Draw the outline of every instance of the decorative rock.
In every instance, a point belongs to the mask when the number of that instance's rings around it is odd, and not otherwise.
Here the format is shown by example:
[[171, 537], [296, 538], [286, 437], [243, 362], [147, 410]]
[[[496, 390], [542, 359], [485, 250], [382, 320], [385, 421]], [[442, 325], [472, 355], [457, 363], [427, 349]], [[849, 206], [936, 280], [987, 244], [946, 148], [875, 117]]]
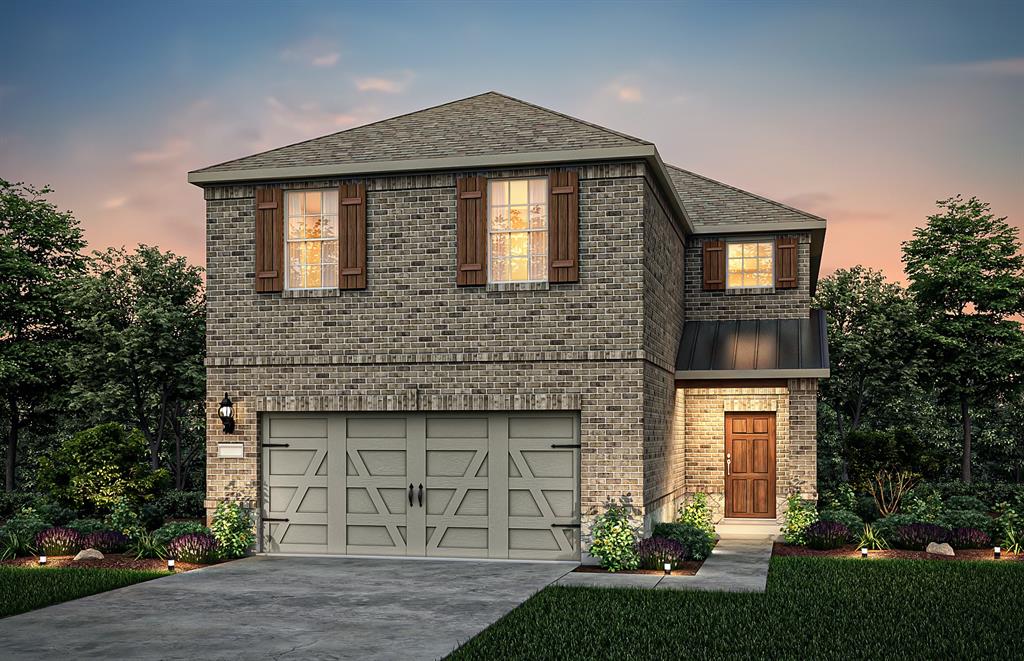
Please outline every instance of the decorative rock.
[[926, 552], [930, 554], [949, 556], [955, 556], [955, 553], [952, 547], [946, 543], [939, 544], [931, 541], [926, 548]]
[[104, 555], [98, 550], [89, 548], [91, 549], [85, 549], [81, 551], [74, 557], [73, 561], [88, 560], [100, 560], [104, 559]]

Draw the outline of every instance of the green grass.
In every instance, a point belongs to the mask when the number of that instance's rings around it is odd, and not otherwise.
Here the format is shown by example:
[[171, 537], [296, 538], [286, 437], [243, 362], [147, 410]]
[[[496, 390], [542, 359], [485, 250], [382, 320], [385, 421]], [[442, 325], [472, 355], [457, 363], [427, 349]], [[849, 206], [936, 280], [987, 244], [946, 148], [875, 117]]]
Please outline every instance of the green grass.
[[780, 557], [772, 559], [766, 594], [736, 594], [655, 590], [548, 587], [453, 653], [451, 659], [649, 659], [653, 658], [834, 659], [1019, 659], [1024, 652], [1024, 620], [1020, 613], [1024, 592], [1024, 563], [911, 561], [903, 560], [850, 560]]
[[0, 617], [6, 617], [58, 603], [165, 576], [166, 572], [109, 569], [22, 567], [0, 566]]

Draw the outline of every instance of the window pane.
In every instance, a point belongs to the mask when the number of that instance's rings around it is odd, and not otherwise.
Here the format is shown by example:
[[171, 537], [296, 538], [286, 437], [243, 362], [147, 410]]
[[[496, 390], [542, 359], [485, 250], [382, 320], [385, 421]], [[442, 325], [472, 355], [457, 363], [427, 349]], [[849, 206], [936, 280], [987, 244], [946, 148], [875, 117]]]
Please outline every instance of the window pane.
[[302, 260], [302, 243], [289, 243], [288, 245], [288, 259], [290, 267], [297, 267], [301, 266]]
[[315, 266], [308, 266], [304, 268], [304, 286], [307, 288], [317, 288], [321, 287], [321, 269], [319, 265]]
[[322, 214], [327, 215], [336, 216], [338, 212], [338, 191], [334, 190], [335, 191], [326, 191], [322, 193], [323, 201], [323, 207]]
[[289, 288], [302, 288], [302, 270], [297, 262], [289, 267], [288, 284]]
[[532, 255], [544, 255], [547, 253], [548, 245], [548, 236], [547, 232], [532, 232], [530, 236], [531, 252]]
[[325, 216], [322, 221], [321, 228], [322, 236], [328, 238], [332, 238], [337, 236], [337, 225], [338, 221], [336, 216], [330, 217]]
[[329, 264], [336, 264], [338, 261], [338, 243], [335, 241], [327, 241], [322, 243], [322, 262]]
[[508, 229], [509, 225], [507, 211], [505, 208], [494, 208], [491, 212], [491, 226], [492, 230], [499, 230]]
[[489, 204], [492, 206], [500, 206], [508, 204], [508, 181], [498, 181], [496, 182], [491, 182], [489, 186]]
[[307, 192], [305, 195], [305, 215], [319, 215], [321, 212], [321, 192]]
[[508, 279], [511, 281], [521, 281], [529, 279], [528, 266], [528, 260], [524, 258], [515, 258], [509, 260], [509, 274]]
[[543, 256], [538, 257], [532, 257], [530, 261], [530, 279], [533, 280], [542, 281], [547, 279], [547, 258]]
[[509, 234], [509, 252], [510, 256], [528, 256], [528, 233], [522, 232], [518, 232]]
[[288, 203], [288, 213], [289, 217], [303, 215], [302, 207], [303, 193], [287, 193]]
[[762, 257], [770, 257], [772, 244], [770, 243], [758, 243], [758, 255]]
[[764, 287], [768, 287], [772, 285], [771, 278], [771, 272], [763, 272], [758, 275], [757, 280], [757, 286]]
[[498, 282], [506, 281], [508, 272], [507, 269], [507, 260], [500, 258], [493, 258], [491, 261], [491, 281]]
[[528, 198], [528, 180], [514, 180], [509, 182], [509, 204], [516, 205], [527, 205], [529, 201]]
[[510, 210], [510, 225], [512, 229], [526, 229], [528, 226], [528, 207], [524, 206], [519, 207], [512, 207]]
[[321, 261], [321, 242], [307, 242], [305, 245], [305, 251], [306, 263], [309, 265], [318, 265]]
[[770, 275], [772, 272], [772, 259], [761, 258], [757, 260], [758, 264], [758, 271], [762, 273]]
[[742, 256], [742, 244], [736, 243], [729, 243], [727, 247], [728, 249], [728, 256], [730, 259], [735, 258]]
[[318, 217], [313, 217], [307, 216], [305, 219], [305, 238], [320, 238], [321, 234], [321, 219]]
[[742, 272], [742, 260], [734, 260], [730, 259], [728, 262], [728, 269], [730, 274], [738, 274]]
[[757, 245], [750, 243], [742, 244], [743, 257], [756, 257], [757, 253]]
[[532, 204], [547, 204], [548, 200], [547, 189], [547, 180], [541, 179], [533, 179], [529, 181], [529, 202]]
[[304, 234], [304, 226], [303, 219], [301, 216], [297, 218], [289, 218], [288, 228], [289, 238], [295, 239], [298, 238], [303, 238]]
[[325, 265], [322, 269], [322, 287], [338, 287], [338, 280], [339, 272], [338, 267], [334, 264], [330, 265]]
[[504, 233], [497, 233], [491, 235], [491, 253], [492, 257], [508, 257], [508, 234]]
[[536, 229], [546, 229], [547, 219], [546, 206], [536, 204], [530, 207], [530, 227]]

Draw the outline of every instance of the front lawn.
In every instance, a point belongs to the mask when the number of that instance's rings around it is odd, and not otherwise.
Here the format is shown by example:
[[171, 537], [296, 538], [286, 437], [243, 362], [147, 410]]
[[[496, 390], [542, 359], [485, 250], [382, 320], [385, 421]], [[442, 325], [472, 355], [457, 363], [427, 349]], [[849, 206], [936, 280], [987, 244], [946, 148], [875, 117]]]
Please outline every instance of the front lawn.
[[851, 659], [894, 658], [931, 659], [1017, 658], [1023, 652], [1024, 622], [1019, 613], [1024, 587], [1024, 562], [938, 562], [907, 560], [853, 560], [786, 557], [772, 558], [766, 594], [748, 594], [558, 587], [548, 587], [456, 651], [451, 659], [590, 659], [601, 658], [634, 659], [664, 658]]
[[6, 617], [66, 601], [165, 576], [168, 572], [103, 569], [35, 567], [31, 568], [0, 566], [0, 617]]

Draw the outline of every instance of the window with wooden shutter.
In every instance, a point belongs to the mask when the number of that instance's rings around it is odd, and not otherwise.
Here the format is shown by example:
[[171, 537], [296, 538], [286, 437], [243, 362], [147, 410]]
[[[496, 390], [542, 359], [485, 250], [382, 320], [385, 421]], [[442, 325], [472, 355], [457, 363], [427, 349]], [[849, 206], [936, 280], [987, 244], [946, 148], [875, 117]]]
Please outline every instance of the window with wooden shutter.
[[776, 273], [775, 288], [780, 289], [789, 289], [798, 287], [798, 241], [796, 237], [784, 236], [776, 238]]
[[486, 178], [481, 176], [458, 177], [456, 181], [457, 209], [457, 234], [456, 238], [457, 266], [456, 282], [458, 286], [481, 286], [487, 284], [487, 252], [488, 230], [487, 219]]
[[552, 171], [549, 176], [549, 203], [548, 208], [549, 218], [548, 237], [549, 281], [553, 283], [566, 282], [575, 282], [579, 280], [579, 195], [578, 172], [574, 170]]
[[365, 184], [361, 182], [344, 182], [339, 187], [339, 289], [362, 289], [366, 287], [366, 197]]
[[284, 223], [283, 190], [278, 187], [257, 187], [255, 201], [255, 292], [260, 293], [281, 292], [284, 285]]
[[708, 240], [703, 243], [703, 289], [711, 291], [725, 289], [725, 242], [720, 240]]

